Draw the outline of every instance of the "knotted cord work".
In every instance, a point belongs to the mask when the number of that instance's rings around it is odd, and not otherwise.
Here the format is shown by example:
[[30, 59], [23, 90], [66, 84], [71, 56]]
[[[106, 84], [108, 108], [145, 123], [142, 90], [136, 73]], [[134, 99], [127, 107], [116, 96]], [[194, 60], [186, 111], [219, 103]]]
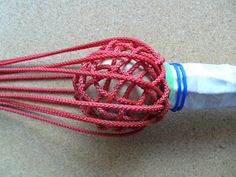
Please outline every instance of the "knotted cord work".
[[[73, 47], [46, 53], [4, 60], [0, 61], [0, 82], [18, 80], [38, 80], [57, 79], [71, 79], [73, 83], [73, 88], [40, 88], [20, 86], [0, 86], [0, 109], [7, 111], [12, 112], [60, 126], [85, 133], [106, 136], [121, 136], [133, 134], [141, 130], [146, 126], [162, 119], [169, 109], [168, 100], [168, 86], [165, 79], [165, 70], [163, 65], [164, 59], [148, 45], [136, 39], [125, 37], [116, 37], [88, 43]], [[26, 61], [43, 58], [53, 55], [80, 50], [96, 47], [94, 51], [79, 59], [67, 60], [57, 63], [27, 67], [10, 68], [5, 66], [16, 63]], [[89, 130], [81, 128], [62, 122], [51, 119], [39, 114], [41, 113], [91, 123], [97, 125], [98, 130]], [[32, 100], [38, 102], [43, 102], [52, 104], [69, 105], [82, 110], [83, 115], [76, 114], [66, 111], [24, 102], [24, 100]], [[55, 93], [63, 93], [74, 94], [74, 98], [69, 99], [55, 96]], [[39, 92], [54, 92], [54, 96], [44, 96], [36, 93]], [[4, 90], [13, 91], [17, 91], [17, 93], [8, 93], [2, 92]], [[40, 75], [30, 75], [30, 73], [40, 73]], [[20, 73], [27, 73], [27, 75], [17, 75]], [[80, 66], [74, 70], [74, 65]], [[18, 93], [22, 91], [26, 91], [29, 93]]]

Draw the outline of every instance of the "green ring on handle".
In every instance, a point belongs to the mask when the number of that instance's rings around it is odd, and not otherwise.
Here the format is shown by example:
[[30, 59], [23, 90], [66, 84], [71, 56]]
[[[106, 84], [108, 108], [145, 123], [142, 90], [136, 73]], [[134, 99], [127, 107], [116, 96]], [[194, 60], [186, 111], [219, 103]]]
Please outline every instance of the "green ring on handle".
[[169, 87], [169, 94], [168, 99], [170, 100], [173, 94], [174, 86], [174, 79], [170, 64], [166, 62], [164, 62], [164, 66], [166, 71], [166, 80]]

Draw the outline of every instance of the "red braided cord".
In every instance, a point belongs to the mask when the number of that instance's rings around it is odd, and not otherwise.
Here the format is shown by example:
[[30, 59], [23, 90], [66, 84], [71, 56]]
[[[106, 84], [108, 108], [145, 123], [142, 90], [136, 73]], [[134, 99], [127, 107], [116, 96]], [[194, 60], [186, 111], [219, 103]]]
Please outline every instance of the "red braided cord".
[[0, 90], [16, 91], [20, 91], [35, 92], [42, 92], [57, 93], [74, 93], [74, 89], [72, 88], [44, 88], [32, 87], [16, 86], [1, 86], [0, 84]]
[[57, 79], [62, 79], [73, 78], [73, 75], [67, 74], [58, 74], [54, 75], [50, 74], [52, 75], [37, 75], [33, 76], [35, 75], [18, 76], [5, 76], [1, 77], [3, 76], [0, 77], [0, 81], [13, 81], [17, 80], [15, 81], [24, 80], [42, 80]]
[[[12, 112], [60, 126], [85, 133], [104, 136], [120, 136], [133, 134], [141, 130], [146, 126], [157, 121], [161, 120], [169, 109], [168, 101], [167, 99], [169, 90], [165, 78], [165, 70], [163, 65], [164, 59], [146, 44], [136, 39], [124, 37], [106, 39], [56, 51], [39, 54], [4, 60], [0, 61], [0, 66], [5, 67], [0, 69], [1, 81], [28, 80], [63, 79], [70, 79], [73, 77], [73, 88], [45, 88], [18, 86], [10, 86], [6, 85], [0, 86], [0, 91], [6, 90], [10, 93], [0, 92], [0, 110]], [[44, 65], [39, 65], [30, 67], [6, 68], [7, 65], [43, 58], [53, 55], [84, 49], [92, 48], [99, 47], [99, 49], [82, 58]], [[40, 113], [87, 122], [98, 125], [97, 127], [116, 130], [118, 133], [112, 133], [82, 129], [74, 126], [44, 117]], [[53, 104], [66, 105], [75, 107], [80, 106], [84, 116], [60, 110], [22, 102], [28, 100]], [[45, 96], [36, 94], [12, 93], [11, 91], [43, 92], [48, 93], [74, 93], [75, 100], [52, 96]], [[137, 99], [131, 99], [130, 95], [136, 87], [142, 89], [141, 95], [137, 95]], [[97, 95], [93, 99], [88, 90], [93, 86]], [[19, 73], [29, 74], [33, 72], [39, 75], [16, 75]], [[126, 65], [130, 65], [131, 61], [133, 65], [127, 70], [123, 69]], [[79, 69], [73, 69], [68, 66], [80, 65]], [[124, 93], [120, 93], [123, 86], [127, 86]], [[110, 60], [112, 64], [104, 64], [105, 60]], [[111, 87], [113, 81], [116, 81], [115, 86]], [[149, 77], [148, 81], [142, 78]], [[17, 99], [22, 101], [15, 101], [11, 99]], [[136, 70], [140, 72], [135, 74]], [[56, 73], [54, 74], [46, 74], [48, 73]]]

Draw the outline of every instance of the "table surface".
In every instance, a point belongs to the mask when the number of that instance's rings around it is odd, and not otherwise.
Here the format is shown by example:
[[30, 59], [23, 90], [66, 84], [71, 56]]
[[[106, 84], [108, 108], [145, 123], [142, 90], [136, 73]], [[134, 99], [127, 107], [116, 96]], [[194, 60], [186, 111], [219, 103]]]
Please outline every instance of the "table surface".
[[[118, 176], [128, 177], [139, 176], [168, 176], [182, 177], [186, 176], [231, 177], [236, 176], [236, 109], [223, 109], [221, 110], [186, 110], [176, 113], [169, 113], [164, 120], [157, 124], [148, 127], [140, 133], [130, 137], [118, 139], [95, 137], [82, 134], [10, 113], [0, 110], [0, 176], [8, 177], [55, 176], [59, 177], [70, 176], [103, 177]], [[114, 36], [129, 36], [138, 38], [149, 44], [158, 51], [169, 61], [184, 62], [227, 63], [236, 65], [236, 4], [234, 0], [199, 0], [191, 1], [151, 0], [146, 2], [142, 0], [102, 1], [63, 0], [43, 1], [6, 1], [0, 1], [0, 59], [3, 59], [53, 50], [76, 45], [82, 43]], [[52, 58], [41, 62], [50, 62], [56, 58]], [[31, 85], [41, 85], [41, 83], [27, 83]], [[62, 80], [61, 85], [70, 84]]]

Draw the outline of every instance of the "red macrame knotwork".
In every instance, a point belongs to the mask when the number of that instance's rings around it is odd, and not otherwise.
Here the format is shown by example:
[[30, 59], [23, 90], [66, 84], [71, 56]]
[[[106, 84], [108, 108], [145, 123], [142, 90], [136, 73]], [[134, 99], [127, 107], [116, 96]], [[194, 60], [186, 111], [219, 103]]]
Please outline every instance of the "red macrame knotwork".
[[[41, 88], [18, 86], [19, 87], [7, 86], [0, 86], [0, 110], [12, 112], [67, 128], [86, 133], [105, 136], [119, 136], [132, 134], [142, 129], [146, 126], [162, 119], [169, 109], [168, 100], [168, 87], [165, 78], [165, 70], [163, 65], [164, 59], [146, 44], [136, 39], [124, 37], [116, 37], [93, 42], [77, 46], [56, 51], [0, 61], [0, 82], [16, 80], [35, 80], [58, 79], [73, 79], [73, 84], [74, 88]], [[98, 49], [81, 58], [73, 60], [68, 60], [58, 63], [29, 67], [7, 68], [4, 66], [16, 63], [45, 57], [62, 53], [85, 49], [95, 47], [99, 47]], [[111, 129], [116, 131], [111, 132], [103, 130], [99, 131], [87, 130], [58, 121], [56, 121], [40, 115], [39, 113], [44, 113], [65, 118], [73, 119], [95, 124], [102, 129]], [[75, 106], [80, 107], [84, 115], [81, 115], [51, 108], [23, 102], [25, 100], [30, 100], [55, 104]], [[74, 99], [69, 99], [52, 96], [43, 96], [35, 93], [38, 92], [52, 92], [74, 94]], [[15, 91], [20, 91], [35, 92], [26, 94], [20, 93], [9, 93], [1, 92], [2, 90]], [[31, 72], [40, 73], [40, 75], [16, 75], [19, 73], [33, 73]], [[140, 89], [140, 94], [130, 97], [136, 89]], [[68, 67], [80, 64], [80, 68], [76, 70]]]

